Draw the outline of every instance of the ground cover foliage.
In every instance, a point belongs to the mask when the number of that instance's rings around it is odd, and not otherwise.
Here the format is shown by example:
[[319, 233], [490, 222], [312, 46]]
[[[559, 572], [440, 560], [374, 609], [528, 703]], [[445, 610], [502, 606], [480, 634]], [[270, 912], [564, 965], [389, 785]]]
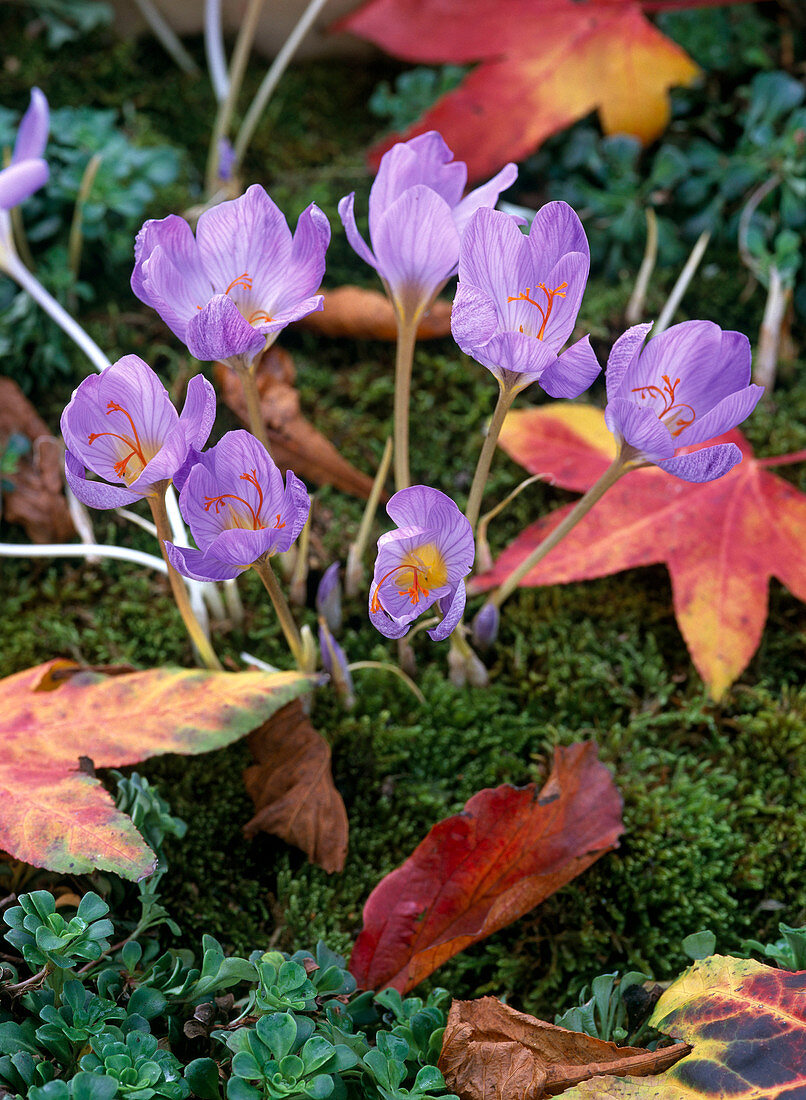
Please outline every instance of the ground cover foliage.
[[[271, 837], [245, 841], [240, 828], [253, 812], [240, 776], [250, 757], [243, 743], [200, 758], [155, 760], [142, 767], [189, 826], [185, 837], [167, 840], [172, 873], [162, 884], [164, 901], [190, 946], [208, 932], [239, 952], [268, 943], [291, 952], [320, 938], [346, 953], [361, 924], [361, 906], [378, 879], [405, 859], [435, 821], [456, 811], [482, 786], [545, 780], [553, 747], [595, 736], [626, 802], [622, 846], [523, 920], [447, 963], [434, 979], [460, 997], [492, 992], [547, 1017], [570, 1005], [578, 988], [601, 971], [639, 969], [666, 977], [685, 965], [682, 938], [702, 927], [714, 929], [719, 950], [732, 951], [745, 937], [772, 938], [779, 919], [796, 926], [806, 921], [804, 877], [806, 611], [776, 582], [760, 651], [721, 706], [711, 702], [693, 669], [672, 615], [668, 574], [659, 566], [585, 584], [521, 591], [507, 607], [487, 689], [458, 691], [447, 683], [442, 651], [421, 647], [419, 683], [427, 703], [419, 708], [394, 679], [361, 672], [356, 709], [346, 714], [331, 696], [317, 696], [312, 720], [332, 744], [335, 779], [349, 809], [352, 838], [345, 873], [330, 877]], [[162, 579], [111, 563], [90, 565], [2, 562], [0, 675], [5, 676], [59, 655], [91, 663], [189, 664], [189, 646]], [[354, 186], [368, 188], [362, 150], [378, 132], [365, 107], [380, 72], [332, 63], [298, 66], [286, 76], [247, 165], [248, 178], [263, 182], [290, 217], [317, 200], [335, 225], [337, 197]], [[51, 56], [20, 32], [13, 13], [5, 11], [0, 25], [17, 70], [7, 70], [7, 106], [24, 107], [30, 83], [43, 83], [54, 107], [89, 99], [105, 107], [129, 103], [149, 141], [183, 141], [191, 164], [183, 188], [202, 170], [212, 99], [205, 85], [174, 74], [154, 44], [112, 43], [101, 31]], [[389, 429], [393, 383], [389, 344], [328, 340], [295, 331], [281, 340], [295, 357], [303, 409], [355, 466], [373, 472]], [[412, 421], [414, 465], [438, 487], [461, 498], [469, 484], [491, 395], [482, 371], [446, 340], [420, 346]], [[113, 357], [130, 350], [145, 354], [170, 385], [182, 376], [182, 359], [156, 320], [137, 306], [128, 288], [128, 269], [98, 285], [82, 320]], [[691, 289], [682, 310], [756, 336], [763, 304], [760, 293], [742, 302], [743, 276], [736, 253], [720, 245]], [[759, 408], [744, 429], [760, 457], [806, 448], [806, 375], [803, 360], [782, 367], [773, 402]], [[240, 583], [247, 612], [244, 629], [220, 636], [220, 655], [236, 659], [245, 645], [265, 660], [283, 662], [282, 639], [250, 574]], [[325, 488], [317, 492], [313, 542], [319, 569], [344, 556], [362, 505]], [[592, 278], [582, 307], [601, 359], [619, 328], [634, 273]], [[532, 518], [572, 497], [539, 483], [522, 495], [493, 530], [495, 552]], [[84, 365], [67, 347], [74, 374], [26, 380], [44, 418], [53, 425]], [[383, 660], [389, 649], [372, 631], [362, 601], [350, 606], [342, 644], [349, 653]], [[327, 285], [370, 281], [338, 231], [328, 254]], [[101, 513], [94, 517], [98, 537], [150, 550], [149, 538]], [[499, 452], [487, 496], [494, 502], [519, 478], [517, 468]], [[10, 350], [2, 371], [20, 378], [28, 370], [24, 347]], [[656, 314], [672, 276], [662, 271], [650, 292], [646, 314]], [[161, 191], [151, 216], [182, 207], [178, 189]], [[806, 470], [796, 465], [777, 472], [806, 490]], [[217, 432], [234, 426], [220, 415]]]

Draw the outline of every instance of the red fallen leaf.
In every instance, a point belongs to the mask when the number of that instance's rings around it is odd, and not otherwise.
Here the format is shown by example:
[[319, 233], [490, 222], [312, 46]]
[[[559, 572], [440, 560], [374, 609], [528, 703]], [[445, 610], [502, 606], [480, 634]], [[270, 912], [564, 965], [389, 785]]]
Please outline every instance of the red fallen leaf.
[[556, 1026], [518, 1011], [491, 996], [472, 1001], [452, 1001], [438, 1064], [445, 1077], [447, 1087], [463, 1100], [488, 1100], [492, 1097], [528, 1097], [532, 1100], [559, 1094], [571, 1086], [600, 1074], [645, 1076], [666, 1070], [692, 1049], [686, 1042], [652, 1051], [640, 1048], [626, 1047]]
[[[394, 310], [388, 298], [380, 291], [352, 286], [343, 286], [332, 290], [323, 290], [324, 309], [310, 314], [297, 323], [301, 326], [329, 337], [350, 337], [358, 339], [375, 339], [396, 342], [397, 332]], [[443, 337], [450, 334], [451, 303], [444, 300], [437, 300], [419, 325], [416, 336], [419, 340]]]
[[257, 763], [244, 771], [245, 786], [256, 807], [256, 815], [243, 827], [247, 836], [252, 838], [260, 830], [274, 834], [304, 850], [309, 859], [328, 872], [343, 871], [348, 846], [348, 820], [343, 801], [333, 782], [330, 747], [321, 735], [311, 726], [298, 700], [283, 707], [249, 737], [249, 746]]
[[8, 523], [19, 523], [34, 543], [66, 542], [73, 535], [74, 529], [64, 494], [62, 473], [63, 451], [60, 441], [55, 438], [15, 382], [7, 378], [0, 378], [0, 454], [14, 434], [25, 436], [31, 444], [31, 451], [19, 458], [13, 471], [2, 475], [2, 480], [11, 484], [12, 488], [2, 491], [3, 517]]
[[696, 963], [663, 993], [649, 1022], [652, 1027], [684, 1040], [694, 1048], [666, 1073], [637, 1079], [602, 1076], [586, 1081], [562, 1095], [569, 1100], [691, 1100], [729, 1097], [733, 1100], [792, 1100], [806, 1096], [806, 971], [792, 972], [773, 968], [753, 960], [714, 956]]
[[[294, 386], [295, 370], [292, 358], [284, 349], [274, 346], [263, 355], [257, 369], [256, 378], [272, 456], [283, 471], [290, 468], [299, 476], [320, 484], [333, 485], [343, 491], [364, 498], [368, 497], [372, 487], [372, 479], [359, 471], [343, 458], [332, 444], [301, 415], [299, 396]], [[248, 427], [249, 422], [242, 386], [237, 374], [221, 362], [214, 365], [214, 376], [223, 400]]]
[[97, 767], [121, 767], [164, 753], [196, 754], [224, 746], [245, 735], [291, 699], [311, 688], [311, 678], [297, 673], [238, 672], [230, 673], [172, 669], [145, 670], [108, 677], [65, 661], [52, 661], [0, 680], [0, 848], [19, 860], [67, 874], [87, 873], [95, 868], [112, 871], [126, 878], [139, 879], [151, 873], [155, 865], [154, 855], [126, 815], [119, 812], [99, 781], [80, 767], [80, 758], [89, 756]]
[[534, 783], [519, 789], [509, 785], [480, 791], [469, 800], [461, 813], [437, 823], [409, 858], [375, 887], [364, 907], [364, 926], [356, 942], [349, 965], [360, 986], [377, 990], [390, 985], [405, 993], [452, 956], [522, 916], [617, 845], [622, 830], [621, 799], [608, 769], [598, 761], [595, 742], [556, 748], [552, 773], [540, 792]]
[[[520, 583], [524, 586], [564, 583], [600, 577], [643, 565], [666, 563], [670, 571], [676, 619], [695, 666], [717, 701], [746, 667], [759, 644], [767, 614], [769, 578], [775, 575], [798, 598], [806, 601], [806, 495], [765, 468], [804, 459], [804, 454], [758, 460], [738, 429], [719, 438], [738, 444], [744, 460], [723, 478], [699, 486], [679, 480], [654, 466], [630, 473], [616, 483], [571, 533]], [[582, 492], [589, 488], [615, 456], [615, 442], [599, 409], [559, 402], [547, 407], [509, 413], [499, 440], [504, 450], [530, 472], [547, 474], [560, 487]], [[473, 580], [472, 590], [478, 593], [497, 586], [565, 515], [570, 507], [560, 509], [525, 529], [499, 557], [492, 570]]]
[[[669, 87], [691, 83], [699, 70], [684, 51], [658, 31], [644, 15], [639, 0], [453, 0], [372, 0], [335, 26], [366, 38], [393, 55], [430, 64], [480, 62], [457, 88], [443, 96], [402, 138], [433, 129], [439, 130], [457, 158], [467, 162], [471, 180], [490, 175], [509, 160], [520, 161], [533, 152], [545, 139], [596, 109], [605, 133], [630, 133], [647, 143], [660, 134], [669, 120]], [[373, 162], [401, 135], [394, 135], [370, 151]]]

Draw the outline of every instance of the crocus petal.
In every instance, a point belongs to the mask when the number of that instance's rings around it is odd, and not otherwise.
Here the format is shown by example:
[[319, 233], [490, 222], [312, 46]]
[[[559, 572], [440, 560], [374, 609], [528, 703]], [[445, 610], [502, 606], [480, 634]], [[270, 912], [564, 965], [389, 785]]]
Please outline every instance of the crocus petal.
[[608, 360], [606, 370], [606, 387], [608, 400], [615, 398], [618, 394], [626, 372], [630, 369], [637, 358], [644, 340], [652, 327], [652, 322], [633, 326], [623, 333], [613, 344]]
[[566, 342], [574, 328], [589, 274], [589, 259], [587, 255], [577, 252], [568, 252], [554, 265], [545, 280], [546, 287], [550, 290], [554, 290], [566, 283], [566, 290], [552, 296], [551, 306], [543, 331], [542, 339], [559, 349]]
[[355, 191], [339, 200], [338, 212], [350, 245], [359, 257], [376, 270], [378, 266], [376, 258], [364, 240], [357, 227], [354, 214]]
[[439, 288], [452, 273], [458, 261], [460, 244], [448, 204], [429, 187], [418, 185], [406, 191], [385, 213], [373, 238], [378, 269], [402, 312], [408, 316], [425, 307]]
[[734, 443], [725, 443], [701, 449], [692, 453], [671, 458], [657, 463], [659, 467], [685, 481], [697, 483], [712, 481], [727, 473], [742, 460], [741, 450]]
[[589, 248], [586, 236], [580, 220], [573, 208], [563, 201], [548, 202], [539, 209], [533, 220], [529, 234], [529, 245], [537, 266], [547, 271], [554, 267], [564, 254], [571, 252], [578, 252], [589, 258]]
[[[527, 240], [512, 217], [500, 211], [483, 208], [474, 213], [463, 233], [459, 263], [460, 287], [465, 283], [475, 286], [487, 294], [497, 305], [502, 318], [510, 317], [508, 298], [517, 295], [533, 284]], [[517, 324], [507, 326], [517, 328]]]
[[373, 600], [377, 586], [371, 585], [369, 596], [369, 607], [368, 612], [370, 620], [377, 630], [386, 637], [392, 639], [399, 639], [408, 633], [411, 620], [404, 622], [392, 619], [381, 609], [373, 611]]
[[545, 368], [538, 381], [542, 389], [551, 396], [557, 398], [573, 398], [579, 396], [594, 382], [600, 371], [600, 365], [590, 344], [590, 336], [586, 335], [576, 342]]
[[183, 465], [187, 455], [188, 443], [183, 427], [178, 422], [163, 439], [158, 451], [142, 470], [136, 479], [129, 483], [130, 490], [146, 493], [156, 483], [171, 480], [176, 470]]
[[461, 581], [448, 597], [443, 597], [437, 602], [443, 617], [440, 623], [432, 629], [428, 630], [429, 637], [435, 641], [441, 641], [448, 637], [458, 624], [463, 614], [466, 602], [466, 590], [464, 581]]
[[301, 300], [297, 300], [285, 310], [274, 312], [271, 322], [253, 322], [254, 329], [265, 336], [282, 330], [289, 324], [298, 320], [316, 311], [321, 311], [324, 306], [324, 296], [320, 294]]
[[208, 380], [201, 375], [195, 375], [190, 381], [187, 387], [185, 403], [179, 421], [183, 428], [188, 442], [193, 448], [201, 450], [207, 441], [214, 423], [216, 410], [216, 399], [215, 390]]
[[206, 552], [210, 558], [240, 569], [246, 569], [265, 554], [274, 552], [281, 534], [279, 530], [272, 528], [264, 528], [253, 530], [238, 528], [231, 528], [222, 531], [210, 545]]
[[41, 159], [28, 159], [0, 170], [0, 209], [9, 210], [23, 201], [46, 183], [49, 176], [49, 169], [47, 163]]
[[467, 177], [466, 164], [453, 160], [453, 154], [438, 132], [430, 131], [404, 143], [397, 143], [384, 154], [370, 192], [369, 203], [369, 225], [371, 242], [377, 253], [376, 233], [387, 210], [408, 190], [419, 185], [424, 185], [444, 199], [451, 208], [460, 201]]
[[258, 302], [265, 296], [264, 287], [273, 285], [288, 263], [292, 247], [292, 238], [285, 217], [261, 186], [252, 184], [238, 199], [223, 202], [203, 212], [197, 223], [196, 238], [202, 265], [216, 290], [222, 294], [240, 275], [248, 275], [253, 281], [252, 297]]
[[540, 379], [548, 366], [556, 362], [556, 351], [548, 344], [524, 333], [506, 331], [495, 336], [484, 346], [475, 350], [472, 356], [489, 369], [499, 378], [501, 371], [509, 371], [521, 376], [524, 386]]
[[172, 480], [177, 492], [181, 492], [193, 467], [197, 464], [202, 461], [202, 453], [191, 445], [184, 461], [180, 467], [174, 473]]
[[141, 499], [144, 494], [131, 491], [120, 486], [87, 480], [84, 464], [67, 449], [65, 456], [65, 474], [68, 485], [78, 500], [87, 506], [98, 509], [106, 509], [122, 507]]
[[468, 193], [455, 207], [453, 212], [454, 222], [459, 233], [462, 234], [474, 212], [481, 208], [494, 207], [500, 195], [514, 183], [518, 174], [518, 169], [516, 165], [510, 162], [503, 167], [491, 180]]
[[310, 509], [310, 498], [304, 483], [289, 469], [286, 474], [286, 486], [280, 511], [280, 520], [285, 523], [278, 545], [279, 552], [285, 552], [299, 535], [307, 520]]
[[623, 440], [640, 452], [649, 461], [656, 462], [663, 459], [669, 459], [674, 455], [675, 446], [669, 431], [650, 408], [643, 408], [624, 398], [617, 398], [607, 404], [605, 412], [605, 420], [608, 427], [618, 439]]
[[167, 556], [172, 566], [181, 574], [191, 579], [202, 581], [221, 581], [235, 579], [244, 569], [214, 559], [194, 548], [181, 548], [166, 540], [164, 544]]
[[18, 129], [11, 163], [16, 164], [25, 160], [42, 158], [47, 143], [49, 126], [49, 107], [44, 93], [37, 87], [32, 87], [29, 106], [23, 116]]
[[170, 215], [164, 219], [147, 221], [138, 233], [135, 243], [135, 266], [131, 279], [131, 286], [136, 296], [146, 304], [155, 309], [179, 339], [184, 341], [187, 324], [208, 301], [213, 293], [212, 283], [204, 271], [195, 239], [188, 223], [178, 215]]
[[[282, 475], [264, 447], [256, 437], [244, 429], [237, 429], [226, 433], [210, 453], [214, 455], [213, 471], [219, 484], [223, 489], [235, 484], [241, 488], [228, 491], [238, 491], [256, 512], [259, 520], [266, 526], [273, 526], [277, 512], [281, 511], [284, 493]], [[260, 488], [247, 479], [243, 475], [253, 475]]]
[[200, 461], [192, 466], [181, 487], [179, 503], [181, 514], [190, 528], [194, 541], [205, 552], [224, 528], [228, 518], [226, 513], [221, 514], [225, 505], [218, 507], [214, 503], [222, 494], [213, 471], [209, 467], [209, 459], [215, 448], [205, 454], [208, 461]]
[[[696, 320], [683, 322], [668, 329], [648, 342], [632, 370], [626, 383], [634, 393], [649, 385], [662, 386], [662, 375], [668, 375], [672, 380], [679, 379], [674, 401], [687, 404], [696, 416], [701, 416], [715, 405], [718, 384], [715, 366], [720, 360], [722, 334], [719, 326], [709, 321]], [[735, 381], [720, 396], [736, 387]], [[744, 378], [740, 384], [745, 384], [749, 380]]]
[[[427, 486], [413, 485], [398, 491], [387, 501], [386, 512], [399, 529], [411, 527], [411, 534], [416, 537], [416, 533], [422, 531], [427, 522], [427, 517], [434, 501], [453, 502], [446, 494]], [[399, 538], [404, 532], [399, 531], [386, 533], [392, 538]], [[382, 541], [387, 536], [381, 536]]]
[[460, 283], [453, 304], [451, 314], [451, 330], [454, 340], [466, 354], [474, 355], [473, 349], [486, 344], [497, 331], [499, 323], [499, 316], [494, 302], [484, 291], [467, 283]]
[[184, 339], [191, 354], [201, 361], [223, 360], [233, 356], [240, 356], [250, 360], [265, 347], [265, 336], [248, 323], [232, 300], [224, 294], [217, 294], [188, 323]]
[[[315, 204], [311, 204], [299, 217], [294, 235], [289, 265], [278, 281], [278, 286], [271, 299], [273, 305], [272, 316], [276, 318], [280, 313], [305, 299], [309, 300], [320, 287], [325, 270], [325, 254], [330, 241], [330, 225], [326, 216]], [[257, 300], [261, 297], [255, 284], [254, 295]], [[312, 308], [321, 308], [321, 304]]]
[[706, 441], [720, 435], [738, 425], [753, 411], [764, 392], [764, 387], [751, 385], [727, 396], [706, 414], [696, 420], [681, 432], [677, 439], [678, 444], [688, 446]]

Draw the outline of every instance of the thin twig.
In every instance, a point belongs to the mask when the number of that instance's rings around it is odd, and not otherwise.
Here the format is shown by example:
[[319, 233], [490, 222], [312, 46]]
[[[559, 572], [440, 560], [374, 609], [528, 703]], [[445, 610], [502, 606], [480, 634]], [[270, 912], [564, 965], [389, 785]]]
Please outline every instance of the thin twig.
[[281, 77], [314, 21], [328, 0], [309, 0], [308, 5], [268, 70], [243, 120], [234, 144], [236, 166], [241, 164], [262, 115]]
[[667, 329], [695, 273], [704, 254], [711, 236], [711, 230], [704, 230], [698, 238], [670, 294], [652, 331], [652, 336], [655, 337]]
[[[86, 202], [103, 158], [101, 154], [95, 154], [89, 160], [83, 173], [73, 212], [68, 241], [68, 267], [74, 283], [78, 280], [83, 242], [83, 213]], [[72, 294], [75, 300], [75, 290]]]
[[780, 176], [773, 174], [752, 192], [741, 213], [738, 226], [738, 245], [740, 256], [743, 262], [753, 273], [758, 279], [762, 279], [763, 273], [760, 265], [749, 249], [749, 232], [752, 219], [759, 205], [781, 182]]
[[643, 259], [636, 280], [635, 286], [625, 312], [625, 319], [628, 325], [636, 325], [641, 319], [643, 313], [646, 296], [654, 269], [657, 261], [658, 249], [658, 237], [657, 218], [654, 210], [651, 206], [647, 206], [645, 212], [647, 227], [646, 243]]
[[179, 68], [188, 75], [200, 75], [200, 71], [195, 61], [185, 48], [176, 34], [163, 15], [151, 0], [134, 0], [154, 35]]
[[205, 7], [204, 33], [205, 49], [207, 64], [212, 86], [217, 103], [222, 103], [228, 94], [229, 86], [229, 78], [224, 47], [221, 5], [221, 0], [206, 0]]

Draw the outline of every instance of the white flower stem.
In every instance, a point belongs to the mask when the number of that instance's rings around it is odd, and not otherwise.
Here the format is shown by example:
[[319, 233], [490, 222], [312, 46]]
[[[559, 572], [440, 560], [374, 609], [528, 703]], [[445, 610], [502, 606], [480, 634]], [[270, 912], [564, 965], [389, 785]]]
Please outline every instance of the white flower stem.
[[73, 319], [59, 303], [21, 262], [16, 256], [4, 253], [2, 267], [64, 331], [88, 357], [97, 371], [102, 371], [110, 365], [110, 360], [79, 324]]
[[711, 230], [704, 230], [698, 238], [670, 294], [652, 331], [652, 338], [656, 337], [667, 329], [701, 261], [711, 237]]
[[500, 385], [497, 402], [479, 456], [467, 503], [465, 514], [474, 532], [478, 521], [484, 490], [486, 485], [493, 456], [504, 420], [516, 395], [516, 391], [512, 388]]
[[634, 288], [625, 312], [625, 319], [628, 325], [632, 326], [638, 324], [642, 317], [648, 288], [656, 265], [658, 252], [658, 235], [657, 218], [654, 210], [651, 206], [647, 206], [645, 212], [647, 231], [645, 250]]
[[245, 115], [234, 144], [236, 164], [241, 164], [261, 117], [281, 77], [316, 18], [328, 0], [310, 0], [306, 8], [272, 63]]
[[204, 35], [206, 58], [211, 82], [216, 100], [219, 104], [225, 100], [229, 89], [229, 81], [223, 37], [221, 0], [206, 0], [205, 7]]
[[135, 0], [136, 4], [151, 30], [162, 46], [180, 69], [188, 75], [199, 75], [199, 69], [195, 61], [185, 48], [175, 32], [152, 0]]
[[291, 651], [298, 668], [303, 671], [306, 663], [302, 639], [296, 622], [267, 557], [265, 556], [254, 563], [253, 567], [263, 583], [270, 597], [288, 645]]
[[90, 543], [70, 544], [16, 544], [0, 543], [0, 557], [21, 557], [26, 558], [49, 557], [57, 558], [61, 557], [106, 558], [127, 561], [150, 568], [163, 574], [167, 574], [167, 567], [163, 559], [150, 554], [121, 546]]
[[395, 487], [397, 491], [410, 486], [409, 445], [410, 390], [417, 331], [420, 317], [419, 313], [412, 319], [398, 314], [398, 334], [396, 350], [394, 405], [394, 459]]
[[349, 548], [345, 576], [345, 590], [348, 597], [355, 597], [360, 589], [363, 578], [363, 561], [382, 490], [387, 478], [392, 456], [392, 438], [388, 437], [384, 450], [362, 518], [357, 536]]

